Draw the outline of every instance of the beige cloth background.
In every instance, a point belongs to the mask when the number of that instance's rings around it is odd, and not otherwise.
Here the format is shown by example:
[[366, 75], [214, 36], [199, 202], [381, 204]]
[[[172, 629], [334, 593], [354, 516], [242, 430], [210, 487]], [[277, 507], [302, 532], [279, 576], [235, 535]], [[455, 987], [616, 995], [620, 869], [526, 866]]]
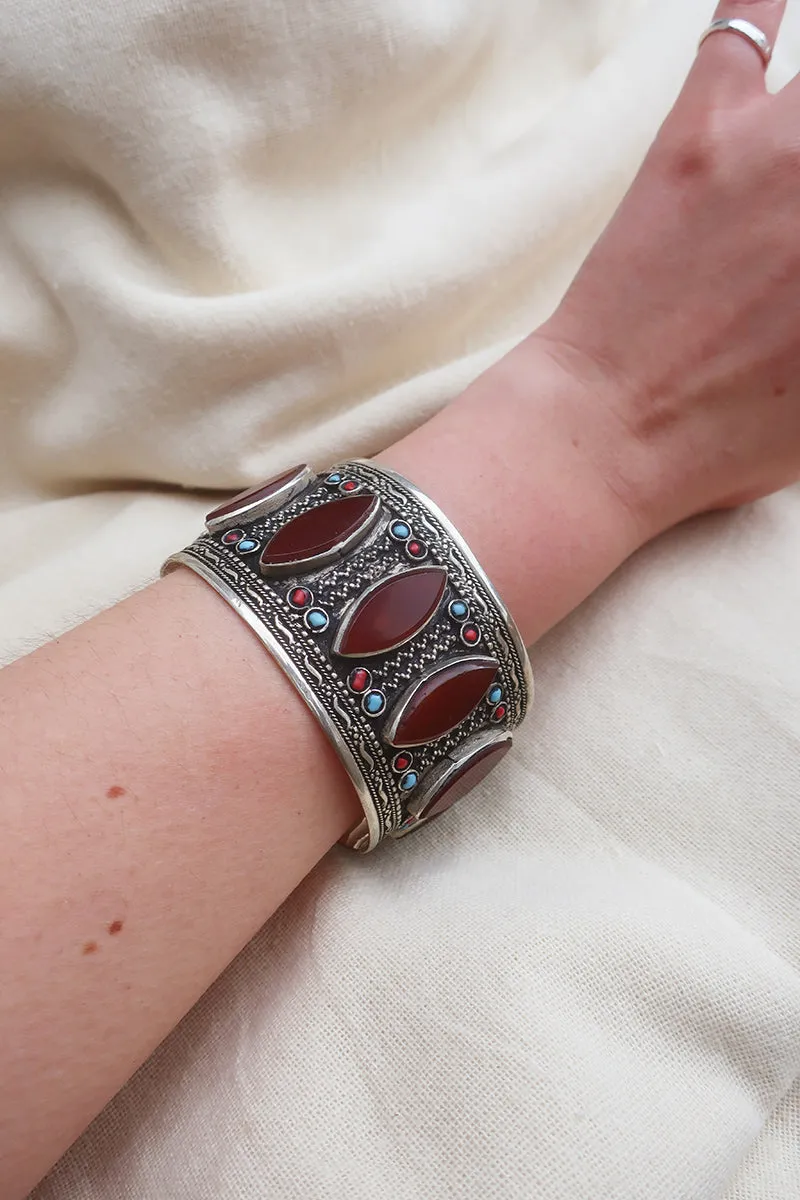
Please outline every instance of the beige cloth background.
[[[423, 838], [364, 862], [335, 851], [229, 970], [38, 1190], [37, 1200], [220, 1200], [232, 1198], [439, 1200], [787, 1200], [800, 1194], [800, 757], [800, 495], [795, 489], [734, 515], [695, 522], [647, 549], [536, 650], [539, 706], [514, 755], [476, 797]], [[548, 313], [624, 189], [678, 86], [709, 12], [703, 0], [44, 0], [0, 6], [0, 635], [7, 660], [152, 578], [164, 553], [193, 534], [203, 507], [195, 489], [239, 487], [293, 461], [369, 452], [419, 422]], [[800, 64], [800, 6], [793, 2], [773, 69], [777, 83]]]

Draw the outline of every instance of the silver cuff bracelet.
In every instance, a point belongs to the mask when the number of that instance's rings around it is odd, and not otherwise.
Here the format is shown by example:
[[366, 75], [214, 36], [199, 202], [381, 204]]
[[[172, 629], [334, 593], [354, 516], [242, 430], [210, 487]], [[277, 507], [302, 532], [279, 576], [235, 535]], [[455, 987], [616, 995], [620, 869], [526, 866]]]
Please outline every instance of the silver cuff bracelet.
[[320, 476], [304, 465], [233, 498], [208, 515], [204, 535], [165, 562], [164, 573], [179, 564], [194, 570], [233, 607], [277, 660], [324, 728], [357, 789], [365, 817], [344, 840], [356, 851], [369, 852], [386, 836], [403, 837], [441, 814], [485, 776], [511, 746], [511, 731], [522, 721], [532, 700], [533, 680], [529, 659], [516, 626], [465, 542], [438, 508], [410, 482], [392, 471], [357, 459]]

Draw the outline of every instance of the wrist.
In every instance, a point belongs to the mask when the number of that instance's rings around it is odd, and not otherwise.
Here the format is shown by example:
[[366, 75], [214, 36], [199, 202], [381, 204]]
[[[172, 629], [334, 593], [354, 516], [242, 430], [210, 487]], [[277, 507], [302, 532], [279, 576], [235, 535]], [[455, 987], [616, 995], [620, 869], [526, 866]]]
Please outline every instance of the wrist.
[[587, 497], [626, 546], [630, 555], [674, 523], [666, 518], [666, 499], [671, 489], [665, 472], [646, 460], [648, 456], [632, 416], [637, 394], [634, 386], [580, 354], [580, 350], [551, 339], [546, 325], [527, 338], [518, 349], [526, 361], [526, 374], [536, 381], [537, 393], [544, 387], [550, 402], [543, 407], [537, 394], [530, 418], [536, 438], [541, 437], [543, 420], [549, 424], [552, 438], [574, 451], [575, 468]]
[[578, 377], [572, 375], [543, 339], [532, 336], [473, 383], [464, 394], [426, 424], [379, 456], [381, 461], [403, 472], [433, 498], [462, 531], [530, 643], [563, 617], [656, 532], [627, 489], [625, 429]]
[[532, 354], [539, 360], [548, 359], [556, 377], [561, 376], [565, 400], [579, 431], [578, 435], [598, 474], [627, 513], [641, 545], [689, 517], [712, 506], [704, 501], [703, 485], [708, 474], [701, 448], [704, 439], [692, 428], [691, 407], [665, 396], [660, 400], [645, 383], [639, 383], [599, 355], [582, 348], [580, 339], [558, 313], [527, 340]]

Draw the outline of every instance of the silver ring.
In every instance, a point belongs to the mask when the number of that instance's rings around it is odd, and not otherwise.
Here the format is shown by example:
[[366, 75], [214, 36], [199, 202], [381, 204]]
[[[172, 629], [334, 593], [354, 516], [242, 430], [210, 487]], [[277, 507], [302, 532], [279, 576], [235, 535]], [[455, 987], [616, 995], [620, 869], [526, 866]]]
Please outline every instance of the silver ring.
[[769, 65], [773, 51], [770, 41], [762, 30], [752, 23], [746, 20], [738, 18], [724, 18], [713, 21], [703, 33], [698, 44], [698, 50], [710, 35], [721, 32], [732, 32], [742, 37], [755, 47], [760, 55], [765, 68]]

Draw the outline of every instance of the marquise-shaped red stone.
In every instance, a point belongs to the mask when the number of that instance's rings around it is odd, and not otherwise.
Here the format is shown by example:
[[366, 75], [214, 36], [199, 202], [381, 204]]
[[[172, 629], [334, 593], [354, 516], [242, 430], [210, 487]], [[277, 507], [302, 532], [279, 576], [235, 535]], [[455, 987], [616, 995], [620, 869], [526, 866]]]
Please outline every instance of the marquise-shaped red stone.
[[468, 793], [487, 776], [512, 746], [511, 738], [484, 747], [448, 776], [440, 789], [430, 798], [417, 816], [431, 818], [440, 815]]
[[304, 464], [300, 464], [262, 484], [246, 489], [216, 508], [206, 516], [206, 522], [210, 525], [218, 524], [227, 518], [237, 516], [243, 510], [252, 508], [263, 503], [286, 487], [292, 480], [305, 474], [309, 470]]
[[435, 613], [441, 601], [447, 583], [447, 573], [441, 566], [409, 570], [389, 577], [371, 588], [358, 599], [341, 624], [334, 647], [335, 652], [345, 657], [368, 657], [394, 649], [407, 641], [426, 625]]
[[359, 534], [365, 536], [377, 516], [380, 506], [377, 497], [367, 494], [359, 494], [331, 501], [299, 514], [279, 529], [264, 547], [260, 560], [263, 569], [286, 567], [309, 568], [319, 559], [324, 559], [355, 544]]
[[466, 719], [483, 699], [486, 691], [495, 677], [499, 664], [492, 658], [481, 656], [471, 656], [451, 660], [412, 685], [400, 699], [389, 721], [384, 736], [390, 745], [402, 748], [420, 745], [438, 738], [449, 732]]

